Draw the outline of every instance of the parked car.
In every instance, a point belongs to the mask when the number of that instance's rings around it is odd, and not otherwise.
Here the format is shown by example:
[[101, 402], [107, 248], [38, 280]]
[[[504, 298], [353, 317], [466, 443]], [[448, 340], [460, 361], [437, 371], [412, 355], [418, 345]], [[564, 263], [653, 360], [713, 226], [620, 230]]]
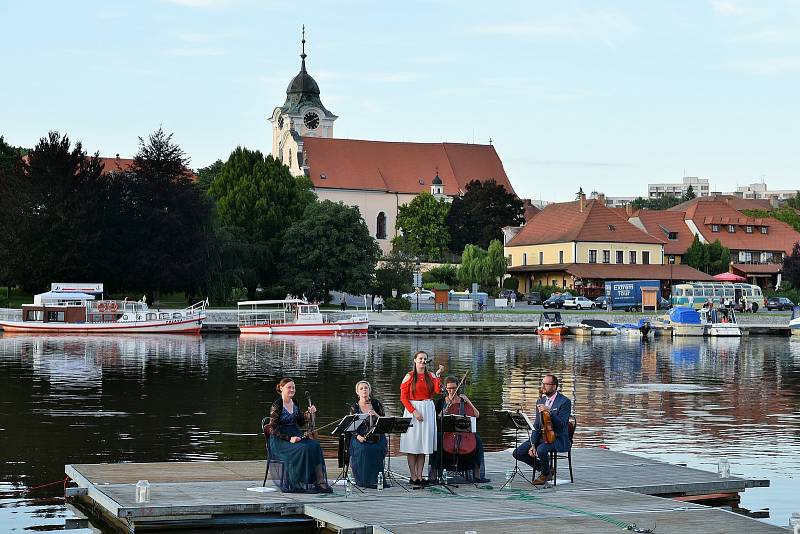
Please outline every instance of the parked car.
[[583, 296], [576, 296], [564, 299], [562, 306], [566, 309], [568, 308], [577, 309], [594, 309], [596, 306], [595, 302]]
[[542, 301], [541, 292], [537, 291], [532, 291], [525, 294], [525, 299], [528, 305], [535, 304], [541, 305]]
[[794, 303], [790, 299], [783, 297], [774, 296], [768, 298], [766, 302], [766, 306], [767, 310], [790, 310], [794, 307]]
[[542, 305], [545, 309], [550, 308], [556, 308], [558, 309], [563, 308], [563, 303], [566, 298], [570, 298], [572, 295], [569, 293], [564, 293], [560, 294], [554, 294], [543, 302]]
[[[428, 300], [435, 300], [435, 293], [430, 290], [422, 289], [419, 294], [419, 301]], [[417, 292], [412, 292], [410, 293], [406, 293], [402, 295], [402, 298], [414, 301], [417, 299]]]
[[604, 294], [597, 297], [594, 300], [596, 307], [601, 308], [605, 308], [608, 302], [608, 296]]

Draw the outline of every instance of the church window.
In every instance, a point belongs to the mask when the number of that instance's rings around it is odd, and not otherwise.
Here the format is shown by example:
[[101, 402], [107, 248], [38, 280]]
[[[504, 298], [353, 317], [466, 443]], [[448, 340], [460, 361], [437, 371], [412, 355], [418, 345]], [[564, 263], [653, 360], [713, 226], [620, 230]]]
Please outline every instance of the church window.
[[377, 239], [387, 239], [386, 220], [386, 216], [384, 212], [380, 212], [377, 217], [376, 226], [377, 226], [376, 235]]

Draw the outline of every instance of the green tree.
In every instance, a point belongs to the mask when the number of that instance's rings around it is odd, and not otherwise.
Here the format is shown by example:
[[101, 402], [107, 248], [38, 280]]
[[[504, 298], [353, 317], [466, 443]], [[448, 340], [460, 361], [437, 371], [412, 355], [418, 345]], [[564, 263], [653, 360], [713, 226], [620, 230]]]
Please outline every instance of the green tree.
[[20, 151], [7, 144], [2, 136], [0, 137], [0, 284], [6, 287], [8, 293], [16, 281], [13, 274], [17, 267], [17, 259], [21, 246], [20, 233], [23, 215], [21, 207], [26, 204], [22, 180], [22, 163]]
[[800, 243], [795, 243], [793, 247], [792, 253], [784, 258], [783, 266], [782, 270], [784, 278], [795, 288], [800, 288]]
[[201, 188], [203, 191], [207, 192], [210, 186], [219, 174], [224, 164], [219, 158], [217, 161], [206, 167], [201, 168], [197, 170], [197, 186]]
[[415, 263], [411, 258], [404, 254], [394, 251], [388, 255], [382, 257], [375, 271], [375, 281], [373, 293], [381, 295], [385, 298], [391, 298], [393, 289], [398, 291], [398, 295], [409, 292], [412, 288], [412, 280], [415, 269]]
[[458, 270], [458, 277], [461, 283], [468, 287], [475, 281], [484, 287], [498, 287], [501, 279], [506, 270], [506, 261], [504, 257], [502, 244], [497, 240], [490, 242], [489, 251], [474, 245], [467, 245], [462, 255], [462, 262]]
[[467, 244], [473, 244], [486, 248], [493, 239], [502, 239], [502, 228], [508, 226], [520, 226], [524, 221], [524, 209], [522, 201], [491, 178], [485, 181], [474, 180], [468, 183], [464, 195], [454, 199], [447, 217], [447, 224], [451, 238], [450, 250], [456, 253], [464, 249]]
[[500, 240], [492, 240], [489, 245], [486, 258], [486, 269], [489, 275], [496, 281], [495, 285], [499, 286], [503, 276], [506, 272], [507, 264], [503, 246]]
[[447, 248], [450, 241], [446, 221], [450, 206], [442, 200], [438, 200], [428, 192], [422, 192], [409, 203], [399, 207], [396, 226], [402, 232], [392, 240], [393, 247], [400, 249], [413, 256], [430, 259], [439, 259]]
[[[655, 198], [646, 198], [639, 197], [631, 203], [635, 209], [662, 210], [666, 210], [679, 204], [689, 198], [666, 195]], [[693, 190], [691, 195], [694, 195]]]
[[756, 209], [742, 210], [742, 213], [750, 217], [759, 218], [772, 218], [783, 222], [793, 227], [796, 231], [800, 232], [800, 213], [794, 208], [789, 206], [785, 206], [781, 208], [769, 209]]
[[329, 291], [334, 290], [355, 294], [369, 293], [374, 286], [373, 277], [376, 265], [381, 253], [378, 245], [371, 235], [357, 208], [326, 200], [320, 203], [312, 203], [306, 209], [302, 217], [287, 230], [282, 248], [284, 285], [292, 292], [327, 300]]
[[687, 189], [685, 194], [681, 197], [681, 202], [684, 202], [696, 198], [696, 194], [695, 193], [692, 185], [689, 185]]
[[249, 248], [241, 257], [243, 273], [255, 273], [255, 276], [246, 276], [243, 281], [250, 298], [254, 298], [256, 289], [259, 284], [266, 288], [278, 283], [278, 262], [285, 233], [292, 224], [302, 218], [305, 210], [315, 199], [310, 180], [305, 177], [294, 178], [287, 166], [270, 156], [264, 157], [260, 151], [237, 147], [231, 154], [209, 187], [208, 193], [216, 201], [216, 218], [218, 226], [229, 228], [230, 233], [239, 236]]
[[786, 200], [786, 206], [792, 208], [796, 210], [800, 209], [800, 191], [798, 191], [796, 195], [787, 199]]
[[722, 245], [719, 240], [709, 244], [704, 244], [700, 242], [699, 238], [696, 234], [692, 244], [684, 256], [686, 264], [691, 266], [708, 274], [713, 275], [728, 271], [731, 258], [730, 250]]
[[432, 268], [423, 273], [423, 281], [427, 283], [432, 283], [443, 284], [449, 286], [455, 286], [458, 282], [458, 265], [444, 264]]
[[188, 159], [182, 150], [161, 127], [145, 140], [139, 137], [139, 149], [129, 173], [115, 177], [121, 190], [122, 210], [114, 219], [122, 247], [117, 249], [113, 271], [119, 274], [118, 285], [123, 288], [144, 290], [152, 296], [152, 301], [157, 302], [161, 292], [183, 291], [196, 296], [205, 278], [203, 270], [206, 264], [204, 251], [209, 243], [211, 212], [210, 203], [192, 181], [192, 175], [188, 168]]

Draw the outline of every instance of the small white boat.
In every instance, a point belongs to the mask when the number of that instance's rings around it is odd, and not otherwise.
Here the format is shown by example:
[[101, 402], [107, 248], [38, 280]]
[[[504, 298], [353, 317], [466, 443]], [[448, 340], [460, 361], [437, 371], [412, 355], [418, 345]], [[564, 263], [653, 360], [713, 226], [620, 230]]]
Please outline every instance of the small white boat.
[[684, 337], [682, 336], [701, 337], [705, 335], [705, 325], [702, 321], [698, 311], [691, 307], [682, 307], [678, 306], [670, 309], [667, 324], [671, 326], [673, 336]]
[[637, 324], [631, 323], [611, 323], [611, 326], [618, 330], [619, 335], [640, 338], [650, 338], [653, 334], [653, 329], [649, 320], [641, 319]]
[[591, 336], [604, 335], [616, 335], [620, 332], [604, 320], [594, 319], [582, 319], [578, 325], [578, 329], [584, 331], [588, 330]]
[[800, 335], [800, 306], [794, 306], [792, 309], [792, 315], [789, 324], [790, 330], [792, 335]]
[[95, 284], [94, 288], [100, 288], [98, 293], [88, 293], [79, 291], [55, 290], [36, 295], [32, 304], [23, 305], [21, 310], [6, 310], [0, 320], [0, 328], [7, 333], [69, 333], [92, 334], [153, 333], [199, 333], [206, 317], [205, 310], [208, 301], [203, 301], [181, 310], [151, 310], [144, 301], [113, 300], [97, 299], [102, 293], [102, 284]]
[[705, 324], [705, 333], [707, 336], [720, 337], [724, 336], [729, 337], [741, 337], [741, 331], [736, 321], [735, 313], [732, 308], [712, 308], [710, 309], [704, 308], [700, 310], [701, 321]]
[[238, 303], [238, 324], [241, 334], [305, 335], [367, 334], [369, 321], [366, 309], [353, 312], [341, 312], [321, 313], [317, 304], [311, 304], [301, 299], [283, 299], [277, 300], [242, 301]]

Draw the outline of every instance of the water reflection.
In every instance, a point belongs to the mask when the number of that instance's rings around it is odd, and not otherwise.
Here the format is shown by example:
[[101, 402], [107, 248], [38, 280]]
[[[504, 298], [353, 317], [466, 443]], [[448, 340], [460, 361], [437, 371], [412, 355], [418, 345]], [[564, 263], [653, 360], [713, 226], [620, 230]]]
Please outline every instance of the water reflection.
[[[389, 413], [400, 414], [399, 384], [416, 351], [424, 350], [459, 378], [469, 371], [465, 391], [484, 415], [478, 426], [488, 450], [513, 446], [514, 434], [489, 415], [494, 409], [514, 409], [536, 401], [541, 376], [550, 371], [560, 376], [563, 393], [571, 397], [577, 419], [576, 446], [601, 446], [714, 470], [720, 456], [731, 459], [733, 473], [772, 479], [773, 488], [748, 491], [742, 500], [748, 508], [772, 507], [774, 522], [783, 523], [791, 507], [786, 486], [800, 474], [800, 340], [781, 338], [739, 338], [654, 340], [646, 343], [630, 337], [591, 337], [578, 339], [447, 337], [209, 337], [155, 336], [5, 336], [0, 339], [0, 487], [20, 488], [60, 479], [64, 463], [260, 458], [264, 450], [257, 426], [275, 395], [274, 385], [282, 376], [293, 376], [300, 391], [310, 390], [319, 409], [319, 425], [341, 417], [355, 398], [354, 383], [363, 378], [372, 382], [374, 394], [384, 402]], [[0, 509], [30, 506], [0, 496]], [[22, 524], [0, 514], [0, 531]], [[328, 455], [334, 452], [336, 442], [329, 435], [322, 441]]]

